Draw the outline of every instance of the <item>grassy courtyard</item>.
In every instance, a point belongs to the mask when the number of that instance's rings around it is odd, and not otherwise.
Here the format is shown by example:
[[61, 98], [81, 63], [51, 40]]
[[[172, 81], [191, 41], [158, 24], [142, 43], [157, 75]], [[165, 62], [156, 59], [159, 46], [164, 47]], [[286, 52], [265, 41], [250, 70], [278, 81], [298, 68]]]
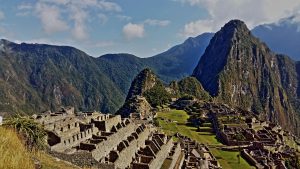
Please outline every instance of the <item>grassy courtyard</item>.
[[[215, 146], [222, 145], [216, 138], [214, 133], [208, 132], [197, 132], [197, 128], [195, 127], [190, 126], [186, 125], [189, 116], [185, 111], [181, 110], [176, 110], [172, 109], [171, 111], [167, 112], [158, 112], [157, 117], [157, 121], [162, 130], [167, 134], [171, 135], [177, 132], [181, 134], [189, 137], [199, 142], [199, 143], [203, 143], [208, 145]], [[225, 151], [215, 148], [211, 148], [211, 151], [213, 154], [217, 159], [223, 168], [224, 169], [237, 169], [241, 168], [245, 169], [252, 168], [243, 158], [240, 158], [240, 163], [238, 163], [238, 159], [237, 158], [238, 152]]]
[[197, 128], [196, 127], [188, 126], [186, 124], [187, 120], [189, 117], [185, 111], [181, 110], [172, 110], [169, 112], [159, 112], [157, 118], [158, 122], [162, 129], [165, 133], [171, 135], [177, 132], [178, 132], [193, 139], [205, 144], [210, 144], [219, 145], [221, 144], [215, 137], [214, 133], [208, 132], [196, 132]]
[[240, 158], [240, 163], [238, 163], [238, 159], [237, 156], [239, 153], [240, 152], [225, 151], [218, 149], [214, 148], [210, 148], [210, 150], [215, 157], [216, 157], [218, 161], [221, 165], [223, 169], [255, 169], [255, 167], [251, 166], [241, 157]]

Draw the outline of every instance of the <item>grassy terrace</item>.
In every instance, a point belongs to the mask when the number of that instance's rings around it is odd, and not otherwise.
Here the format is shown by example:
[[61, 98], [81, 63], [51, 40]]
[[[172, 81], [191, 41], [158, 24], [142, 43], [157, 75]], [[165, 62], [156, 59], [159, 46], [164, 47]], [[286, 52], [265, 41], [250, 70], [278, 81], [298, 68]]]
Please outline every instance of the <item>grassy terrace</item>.
[[[158, 112], [157, 119], [157, 121], [163, 131], [167, 134], [171, 135], [177, 132], [181, 134], [189, 137], [199, 142], [199, 143], [203, 143], [208, 145], [212, 147], [223, 145], [215, 138], [215, 134], [210, 132], [197, 132], [197, 128], [196, 127], [188, 126], [186, 124], [189, 117], [189, 116], [185, 111], [181, 110], [176, 110], [172, 109], [171, 111], [167, 112]], [[240, 158], [240, 165], [237, 158], [238, 152], [225, 151], [215, 148], [210, 148], [211, 151], [217, 159], [223, 168], [224, 169], [235, 169], [244, 168], [242, 169], [254, 168], [249, 165], [243, 158]]]
[[196, 132], [197, 128], [190, 126], [186, 126], [186, 122], [189, 117], [187, 113], [185, 111], [181, 110], [172, 110], [169, 112], [162, 112], [158, 113], [157, 119], [164, 132], [167, 134], [172, 135], [177, 132], [178, 132], [193, 139], [205, 144], [209, 144], [220, 145], [221, 143], [216, 139], [214, 134], [210, 132]]

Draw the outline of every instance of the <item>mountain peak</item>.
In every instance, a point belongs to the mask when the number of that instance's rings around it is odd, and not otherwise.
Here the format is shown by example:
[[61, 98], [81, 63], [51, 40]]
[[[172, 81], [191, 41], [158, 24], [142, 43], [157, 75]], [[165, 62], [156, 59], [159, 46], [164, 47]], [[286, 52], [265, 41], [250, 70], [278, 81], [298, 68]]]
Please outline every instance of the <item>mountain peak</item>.
[[128, 99], [136, 95], [142, 95], [145, 91], [150, 89], [157, 83], [158, 79], [156, 75], [154, 73], [150, 68], [145, 68], [136, 76], [132, 83], [128, 93], [127, 98]]
[[[208, 92], [219, 100], [228, 104], [252, 111], [260, 114], [260, 116], [273, 122], [278, 122], [284, 127], [292, 128], [286, 124], [293, 122], [293, 113], [293, 107], [287, 101], [287, 97], [293, 88], [288, 89], [284, 87], [287, 84], [291, 84], [292, 79], [296, 79], [296, 77], [286, 80], [290, 76], [294, 76], [295, 72], [293, 62], [288, 59], [284, 60], [276, 55], [262, 42], [251, 34], [244, 22], [237, 20], [232, 20], [222, 27], [211, 40], [209, 45], [206, 49], [192, 75], [197, 78]], [[296, 93], [295, 89], [292, 93]]]
[[[218, 73], [222, 71], [224, 67], [228, 62], [228, 57], [232, 56], [239, 60], [239, 55], [228, 55], [234, 49], [239, 49], [243, 46], [247, 44], [252, 44], [252, 42], [256, 43], [256, 38], [254, 38], [244, 22], [239, 20], [231, 20], [222, 27], [220, 31], [217, 32], [211, 40], [205, 52], [201, 58], [197, 66], [194, 70], [193, 75], [203, 84], [204, 88], [209, 89], [210, 94], [214, 96], [218, 94], [218, 76], [211, 76], [211, 74], [218, 75]], [[207, 73], [208, 70], [211, 73]]]
[[231, 20], [227, 23], [224, 25], [223, 29], [227, 29], [231, 28], [239, 30], [240, 29], [244, 30], [248, 30], [249, 32], [249, 30], [244, 22], [240, 20], [236, 19], [235, 20]]
[[218, 36], [224, 36], [222, 37], [230, 39], [246, 36], [251, 34], [249, 29], [248, 29], [246, 25], [243, 21], [239, 20], [232, 20], [230, 21], [224, 25], [218, 33]]

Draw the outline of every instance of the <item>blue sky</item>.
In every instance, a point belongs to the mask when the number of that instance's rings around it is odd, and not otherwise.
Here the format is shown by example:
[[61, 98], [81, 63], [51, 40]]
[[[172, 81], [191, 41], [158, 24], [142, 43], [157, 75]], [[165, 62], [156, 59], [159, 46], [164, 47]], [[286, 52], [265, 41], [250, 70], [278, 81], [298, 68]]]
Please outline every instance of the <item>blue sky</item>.
[[60, 45], [69, 45], [78, 48], [95, 57], [99, 56], [106, 53], [129, 53], [134, 54], [140, 57], [148, 57], [162, 52], [175, 45], [183, 42], [187, 37], [196, 36], [205, 32], [214, 32], [231, 19], [243, 19], [250, 28], [260, 24], [276, 22], [281, 18], [287, 17], [292, 15], [299, 14], [300, 4], [300, 0], [187, 0], [83, 0], [0, 0], [0, 38], [4, 38], [18, 43], [22, 42], [33, 43], [44, 43]]

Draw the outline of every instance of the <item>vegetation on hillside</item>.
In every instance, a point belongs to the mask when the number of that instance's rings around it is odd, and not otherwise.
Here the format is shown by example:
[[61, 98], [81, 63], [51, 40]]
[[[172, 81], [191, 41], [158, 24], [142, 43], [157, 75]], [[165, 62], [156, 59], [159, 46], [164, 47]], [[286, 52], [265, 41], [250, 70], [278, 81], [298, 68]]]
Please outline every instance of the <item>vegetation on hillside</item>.
[[266, 119], [279, 124], [285, 129], [292, 131], [297, 135], [300, 135], [299, 125], [300, 121], [299, 114], [294, 112], [300, 111], [297, 109], [299, 101], [299, 72], [297, 72], [297, 63], [286, 56], [274, 54], [265, 44], [251, 34], [244, 22], [237, 20], [232, 20], [226, 24], [222, 29], [215, 34], [205, 52], [201, 58], [198, 65], [193, 72], [193, 76], [197, 78], [208, 92], [215, 97], [217, 101], [225, 103], [235, 107], [239, 107], [246, 110], [250, 110], [258, 114], [261, 119]]
[[62, 106], [74, 106], [78, 110], [100, 110], [104, 112], [114, 112], [121, 104], [125, 95], [103, 71], [97, 63], [96, 58], [89, 56], [83, 52], [72, 47], [30, 44], [17, 44], [8, 42], [6, 45], [10, 50], [0, 52], [0, 105], [1, 111], [12, 113], [18, 113], [22, 112], [27, 113], [42, 112], [50, 109], [53, 110], [58, 109]]
[[143, 94], [146, 98], [147, 100], [151, 105], [153, 107], [161, 106], [165, 104], [170, 102], [171, 98], [170, 94], [166, 91], [164, 85], [161, 83], [157, 83], [155, 86], [148, 90]]
[[128, 54], [111, 54], [96, 58], [92, 57], [81, 51], [72, 47], [35, 44], [18, 44], [10, 42], [6, 40], [0, 40], [0, 44], [3, 45], [0, 52], [0, 109], [2, 112], [15, 113], [32, 113], [45, 111], [50, 109], [54, 110], [63, 106], [74, 106], [79, 110], [98, 110], [105, 112], [114, 113], [123, 103], [131, 82], [136, 74], [146, 67], [150, 67], [166, 82], [179, 79], [190, 74], [196, 62], [202, 54], [212, 35], [213, 34], [204, 34], [194, 38], [190, 38], [182, 44], [172, 48], [169, 50], [154, 57], [146, 58], [141, 58]]
[[207, 100], [211, 99], [211, 97], [208, 92], [206, 92], [199, 81], [194, 77], [187, 77], [177, 82], [176, 81], [172, 81], [169, 86], [172, 90], [172, 93], [175, 97], [180, 98], [187, 96], [192, 96], [195, 98], [202, 100]]
[[25, 145], [29, 150], [36, 149], [43, 149], [46, 143], [46, 133], [43, 128], [40, 124], [36, 122], [32, 119], [27, 116], [23, 116], [17, 115], [16, 116], [6, 119], [4, 124], [3, 125], [12, 129], [14, 129], [23, 140], [25, 144]]

